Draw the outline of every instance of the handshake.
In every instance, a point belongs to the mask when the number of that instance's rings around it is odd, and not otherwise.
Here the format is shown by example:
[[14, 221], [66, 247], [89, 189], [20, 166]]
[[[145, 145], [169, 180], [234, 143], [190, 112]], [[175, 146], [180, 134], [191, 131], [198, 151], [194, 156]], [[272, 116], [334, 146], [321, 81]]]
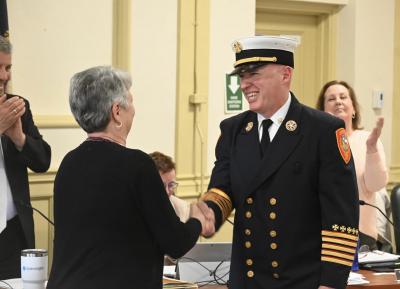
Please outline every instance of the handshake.
[[202, 227], [202, 230], [201, 235], [205, 237], [211, 237], [215, 232], [215, 216], [213, 210], [210, 208], [208, 206], [205, 202], [201, 201], [197, 202], [199, 203], [195, 203], [191, 204], [190, 209], [190, 217], [198, 219], [201, 223]]

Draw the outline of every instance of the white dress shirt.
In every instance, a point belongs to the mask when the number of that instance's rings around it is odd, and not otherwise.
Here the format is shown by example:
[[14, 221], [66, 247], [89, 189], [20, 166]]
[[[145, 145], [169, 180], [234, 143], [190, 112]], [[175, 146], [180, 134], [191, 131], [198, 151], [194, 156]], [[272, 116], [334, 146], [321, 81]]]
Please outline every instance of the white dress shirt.
[[11, 193], [10, 185], [9, 184], [6, 173], [5, 166], [4, 156], [1, 141], [1, 136], [0, 139], [0, 234], [6, 226], [6, 222], [11, 219], [17, 214], [16, 210]]
[[[284, 105], [275, 112], [269, 119], [271, 119], [273, 123], [272, 124], [269, 128], [268, 130], [270, 138], [271, 143], [272, 142], [280, 126], [285, 118], [289, 108], [291, 100], [291, 97], [290, 92], [287, 100]], [[266, 118], [260, 114], [257, 114], [258, 122], [259, 139], [261, 143], [261, 140], [263, 132], [262, 121]]]

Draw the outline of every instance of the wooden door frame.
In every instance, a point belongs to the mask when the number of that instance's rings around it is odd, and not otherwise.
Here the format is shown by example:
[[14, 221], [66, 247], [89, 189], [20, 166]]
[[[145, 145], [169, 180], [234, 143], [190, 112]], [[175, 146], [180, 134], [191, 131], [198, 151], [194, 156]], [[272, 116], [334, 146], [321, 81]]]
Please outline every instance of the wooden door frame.
[[[318, 46], [319, 55], [321, 60], [319, 64], [319, 69], [321, 72], [318, 76], [317, 83], [321, 88], [324, 83], [336, 77], [336, 48], [337, 18], [336, 14], [343, 5], [336, 4], [318, 3], [301, 2], [289, 0], [256, 0], [256, 13], [280, 13], [301, 15], [318, 17], [318, 37], [319, 41]], [[258, 25], [256, 18], [256, 30]]]

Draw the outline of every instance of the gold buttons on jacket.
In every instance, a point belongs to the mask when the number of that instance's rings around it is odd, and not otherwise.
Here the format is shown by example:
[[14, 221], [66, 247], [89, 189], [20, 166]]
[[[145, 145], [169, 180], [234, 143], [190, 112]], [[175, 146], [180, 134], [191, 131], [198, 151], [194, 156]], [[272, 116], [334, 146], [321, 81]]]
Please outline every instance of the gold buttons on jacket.
[[277, 201], [276, 198], [270, 198], [269, 203], [272, 205], [276, 205]]
[[248, 220], [249, 219], [252, 217], [252, 213], [250, 211], [246, 211], [245, 216]]
[[254, 277], [254, 272], [250, 270], [250, 271], [247, 272], [247, 276], [250, 278]]
[[271, 230], [269, 233], [271, 237], [276, 237], [277, 236], [277, 232], [275, 230]]
[[279, 274], [277, 273], [273, 273], [273, 276], [275, 279], [279, 279]]
[[271, 243], [270, 245], [271, 249], [275, 250], [276, 248], [277, 250], [277, 244], [275, 243]]
[[251, 234], [251, 230], [249, 229], [245, 229], [244, 232], [246, 236], [250, 236]]
[[273, 268], [279, 267], [277, 266], [279, 265], [277, 261], [272, 261], [271, 264]]
[[251, 248], [252, 245], [250, 241], [246, 241], [245, 244], [246, 249], [247, 248]]
[[253, 260], [251, 259], [246, 259], [246, 265], [251, 266], [253, 265]]
[[246, 199], [246, 203], [250, 205], [251, 204], [253, 204], [253, 198], [249, 197]]
[[269, 215], [269, 218], [272, 220], [276, 219], [276, 213], [275, 212], [271, 212]]

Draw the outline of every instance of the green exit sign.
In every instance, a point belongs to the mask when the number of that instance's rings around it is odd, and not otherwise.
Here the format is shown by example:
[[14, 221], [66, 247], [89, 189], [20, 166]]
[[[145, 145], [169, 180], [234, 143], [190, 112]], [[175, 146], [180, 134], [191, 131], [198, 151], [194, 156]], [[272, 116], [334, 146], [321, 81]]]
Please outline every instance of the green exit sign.
[[226, 74], [225, 90], [226, 94], [225, 105], [225, 112], [228, 113], [232, 113], [239, 112], [243, 110], [243, 94], [240, 88], [240, 81], [238, 75], [232, 75]]

